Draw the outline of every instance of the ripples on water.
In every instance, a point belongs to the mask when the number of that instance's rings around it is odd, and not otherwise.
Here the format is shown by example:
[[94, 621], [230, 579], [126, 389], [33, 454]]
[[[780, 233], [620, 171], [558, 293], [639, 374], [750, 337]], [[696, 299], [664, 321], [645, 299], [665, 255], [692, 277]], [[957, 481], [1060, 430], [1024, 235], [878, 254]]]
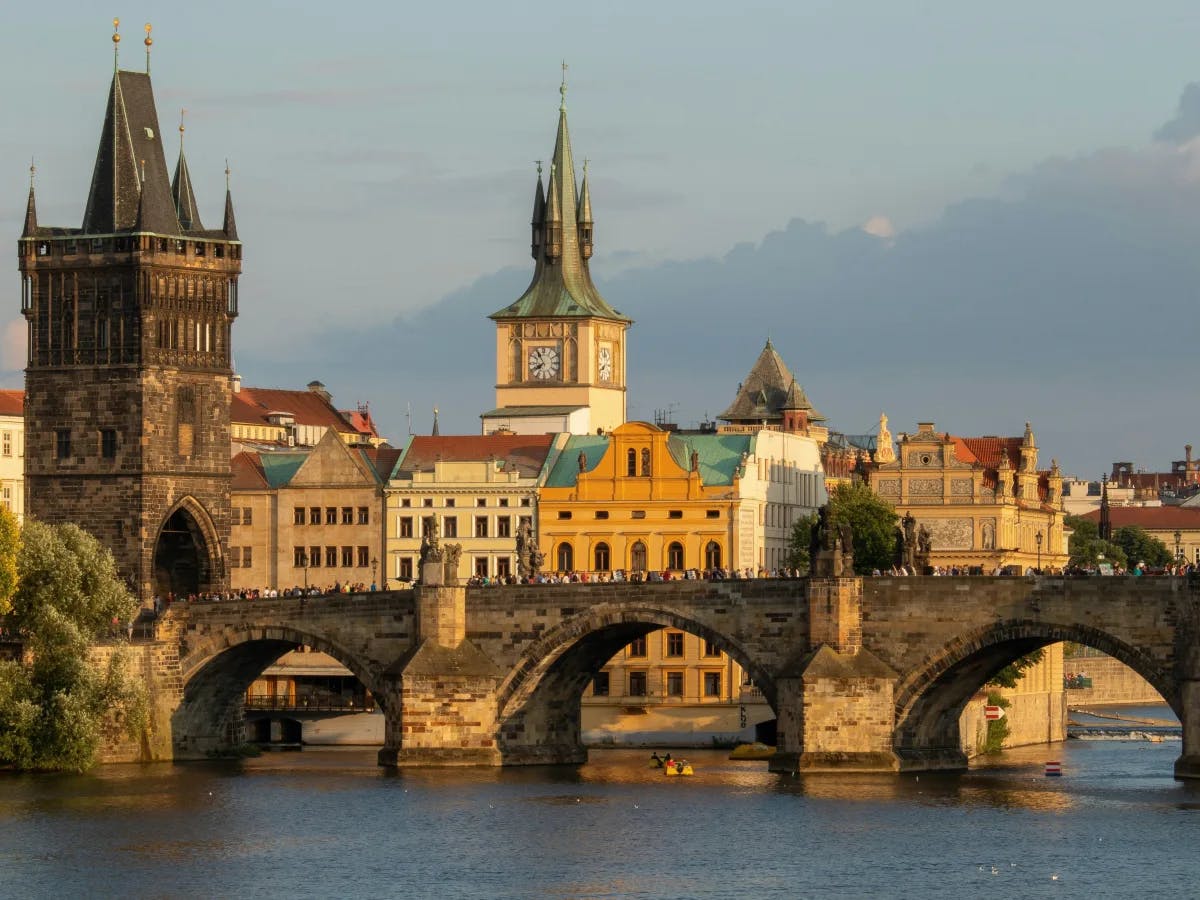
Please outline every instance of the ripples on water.
[[[10, 776], [0, 780], [0, 891], [4, 896], [241, 897], [860, 897], [1069, 896], [1196, 895], [1200, 864], [1193, 852], [1200, 834], [1200, 786], [1175, 782], [1170, 775], [1179, 744], [1073, 742], [1007, 752], [997, 763], [962, 776], [776, 776], [763, 763], [733, 762], [713, 751], [691, 753], [697, 777], [668, 779], [646, 765], [647, 751], [596, 750], [584, 767], [386, 771], [374, 766], [374, 750], [272, 754], [239, 763], [105, 768], [90, 776]], [[1044, 778], [1045, 760], [1062, 759], [1065, 778]]]

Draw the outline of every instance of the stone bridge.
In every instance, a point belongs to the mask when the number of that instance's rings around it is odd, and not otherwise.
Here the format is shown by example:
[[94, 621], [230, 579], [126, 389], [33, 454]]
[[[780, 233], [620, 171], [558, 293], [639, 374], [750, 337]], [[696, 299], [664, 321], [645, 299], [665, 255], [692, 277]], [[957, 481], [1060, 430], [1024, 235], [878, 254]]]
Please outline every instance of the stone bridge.
[[1175, 770], [1178, 777], [1200, 777], [1200, 616], [1200, 592], [1184, 579], [919, 577], [510, 586], [478, 588], [435, 586], [385, 593], [195, 604], [173, 608], [160, 621], [153, 660], [159, 755], [194, 759], [239, 740], [245, 690], [267, 665], [299, 644], [325, 651], [350, 669], [374, 696], [386, 717], [382, 765], [493, 765], [583, 762], [587, 756], [580, 738], [580, 699], [593, 674], [630, 641], [665, 626], [709, 639], [744, 667], [778, 715], [778, 744], [773, 770], [953, 770], [965, 768], [957, 721], [968, 699], [997, 671], [1021, 656], [1055, 641], [1072, 641], [1102, 650], [1129, 665], [1157, 689], [1183, 722], [1183, 751]]

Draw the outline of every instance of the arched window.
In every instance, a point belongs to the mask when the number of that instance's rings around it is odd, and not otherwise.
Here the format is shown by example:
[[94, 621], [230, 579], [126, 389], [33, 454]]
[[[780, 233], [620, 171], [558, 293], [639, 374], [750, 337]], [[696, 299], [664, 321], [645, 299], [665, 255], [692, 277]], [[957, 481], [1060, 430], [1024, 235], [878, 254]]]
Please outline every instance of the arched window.
[[651, 477], [651, 456], [649, 448], [643, 448], [641, 452], [641, 477]]
[[681, 543], [677, 542], [673, 542], [668, 546], [667, 555], [667, 568], [673, 570], [682, 570], [684, 567], [684, 549]]
[[573, 557], [573, 549], [571, 544], [567, 542], [559, 543], [556, 555], [557, 569], [561, 572], [570, 572], [574, 570]]
[[636, 476], [636, 451], [631, 448], [627, 452], [627, 476]]
[[647, 552], [646, 545], [640, 541], [636, 541], [631, 550], [631, 562], [630, 567], [632, 571], [642, 572], [646, 571], [647, 561]]
[[594, 571], [601, 572], [610, 571], [610, 550], [608, 544], [601, 542], [594, 547]]
[[716, 541], [711, 541], [706, 545], [705, 552], [705, 567], [709, 569], [716, 569], [721, 567], [721, 547]]

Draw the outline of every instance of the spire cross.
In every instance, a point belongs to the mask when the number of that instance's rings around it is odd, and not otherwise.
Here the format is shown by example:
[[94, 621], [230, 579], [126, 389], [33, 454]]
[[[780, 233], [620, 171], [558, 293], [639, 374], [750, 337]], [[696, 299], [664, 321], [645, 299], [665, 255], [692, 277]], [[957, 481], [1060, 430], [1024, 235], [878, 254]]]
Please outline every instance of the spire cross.
[[146, 50], [146, 74], [150, 75], [150, 53], [153, 42], [151, 35], [152, 27], [151, 23], [146, 23], [144, 27], [146, 35], [144, 42]]
[[226, 159], [225, 164], [225, 174], [227, 193], [230, 189], [230, 177], [231, 171], [229, 165], [228, 159]]
[[586, 177], [590, 160], [589, 158], [585, 157], [583, 161], [583, 172], [585, 177]]
[[30, 178], [30, 185], [31, 189], [33, 188], [36, 171], [36, 166], [33, 158], [31, 156], [31, 163], [29, 168]]

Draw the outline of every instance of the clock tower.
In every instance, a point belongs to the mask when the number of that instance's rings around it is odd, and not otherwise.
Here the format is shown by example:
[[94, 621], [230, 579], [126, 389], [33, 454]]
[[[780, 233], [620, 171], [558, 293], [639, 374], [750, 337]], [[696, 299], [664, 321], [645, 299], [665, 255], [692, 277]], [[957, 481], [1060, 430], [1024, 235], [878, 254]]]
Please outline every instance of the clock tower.
[[497, 363], [496, 408], [482, 415], [484, 434], [503, 428], [520, 434], [564, 431], [578, 434], [612, 430], [626, 421], [626, 330], [632, 321], [607, 304], [591, 280], [588, 263], [593, 251], [593, 222], [586, 160], [581, 184], [577, 192], [565, 105], [566, 83], [563, 79], [556, 142], [549, 168], [549, 185], [544, 187], [542, 166], [540, 162], [533, 206], [531, 252], [536, 264], [530, 285], [515, 302], [489, 316], [497, 325]]

